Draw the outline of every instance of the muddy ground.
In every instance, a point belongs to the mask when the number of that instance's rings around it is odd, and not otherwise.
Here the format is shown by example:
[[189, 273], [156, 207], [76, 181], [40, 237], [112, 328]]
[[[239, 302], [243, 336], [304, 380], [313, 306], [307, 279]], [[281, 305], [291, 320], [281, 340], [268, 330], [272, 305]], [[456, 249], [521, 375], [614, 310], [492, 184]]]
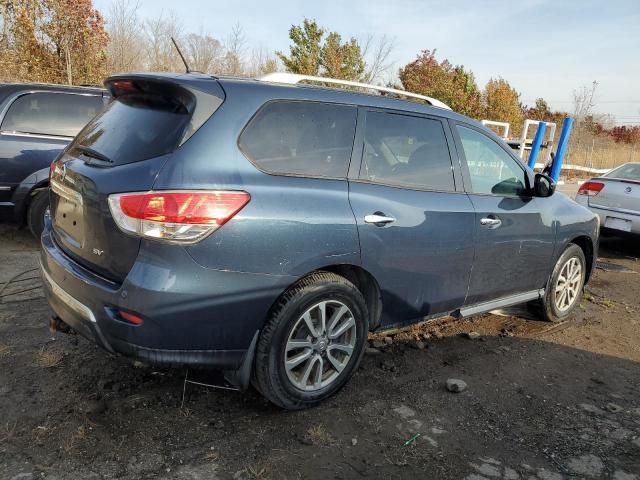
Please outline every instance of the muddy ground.
[[[205, 479], [349, 479], [356, 478], [485, 479], [538, 479], [585, 478], [640, 479], [640, 263], [639, 241], [610, 238], [602, 240], [600, 261], [624, 267], [632, 272], [598, 270], [573, 321], [553, 326], [516, 310], [459, 321], [448, 319], [428, 323], [410, 331], [373, 339], [380, 348], [368, 351], [357, 374], [339, 395], [315, 409], [291, 413], [274, 408], [253, 391], [241, 394], [184, 383], [185, 371], [151, 368], [106, 354], [84, 339], [62, 335], [52, 342], [46, 324], [50, 314], [37, 279], [37, 243], [23, 230], [0, 225], [0, 479], [62, 479], [155, 478], [188, 480]], [[449, 377], [464, 380], [469, 387], [461, 393], [449, 393], [444, 384]], [[478, 339], [469, 339], [464, 332], [478, 332]], [[194, 373], [194, 378], [208, 381], [209, 377]]]

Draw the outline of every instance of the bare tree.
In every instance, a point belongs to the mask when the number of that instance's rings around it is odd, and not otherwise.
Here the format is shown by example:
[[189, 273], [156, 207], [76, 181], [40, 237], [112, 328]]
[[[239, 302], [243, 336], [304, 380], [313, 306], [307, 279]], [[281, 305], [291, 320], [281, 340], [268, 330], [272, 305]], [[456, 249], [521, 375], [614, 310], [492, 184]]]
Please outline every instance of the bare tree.
[[194, 33], [188, 34], [185, 38], [185, 51], [191, 70], [207, 73], [218, 73], [223, 69], [223, 65], [225, 58], [225, 52], [222, 43], [201, 29], [200, 33]]
[[579, 122], [583, 121], [588, 117], [592, 115], [595, 104], [594, 100], [595, 94], [598, 84], [598, 82], [594, 80], [590, 86], [585, 85], [573, 92], [574, 102], [574, 117]]
[[245, 50], [246, 38], [243, 30], [240, 24], [238, 22], [233, 28], [226, 42], [226, 52], [223, 73], [231, 75], [243, 75], [244, 71], [244, 65], [243, 58]]
[[253, 77], [257, 77], [268, 73], [272, 73], [278, 70], [280, 66], [277, 58], [273, 52], [269, 52], [266, 48], [261, 47], [259, 48], [254, 48], [251, 53], [245, 71], [246, 75]]
[[363, 82], [370, 83], [382, 80], [381, 77], [389, 72], [393, 66], [393, 62], [389, 59], [395, 47], [395, 39], [389, 37], [385, 35], [377, 37], [373, 35], [369, 35], [362, 44], [362, 54], [366, 61], [365, 73], [363, 77]]
[[172, 37], [177, 41], [179, 45], [182, 44], [182, 26], [176, 19], [176, 15], [169, 13], [167, 19], [163, 12], [157, 17], [146, 21], [144, 27], [145, 42], [147, 62], [146, 69], [153, 71], [180, 71], [184, 70], [184, 66], [171, 40]]
[[111, 6], [107, 19], [107, 28], [110, 39], [108, 47], [108, 69], [110, 73], [134, 71], [144, 69], [144, 38], [142, 34], [142, 26], [138, 14], [140, 4], [138, 0], [116, 0]]

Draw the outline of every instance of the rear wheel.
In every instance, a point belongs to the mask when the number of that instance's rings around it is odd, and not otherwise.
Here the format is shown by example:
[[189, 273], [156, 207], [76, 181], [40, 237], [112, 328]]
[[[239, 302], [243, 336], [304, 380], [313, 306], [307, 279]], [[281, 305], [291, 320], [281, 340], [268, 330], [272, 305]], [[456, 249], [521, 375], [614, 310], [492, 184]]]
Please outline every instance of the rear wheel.
[[49, 195], [48, 191], [41, 191], [32, 197], [28, 210], [27, 217], [27, 223], [30, 230], [37, 239], [40, 239], [44, 228], [44, 219], [45, 213], [49, 205]]
[[586, 273], [586, 262], [584, 254], [581, 248], [574, 244], [570, 244], [558, 260], [547, 285], [544, 297], [542, 301], [542, 314], [547, 321], [557, 322], [566, 319], [575, 309], [579, 304], [582, 296]]
[[340, 276], [326, 272], [317, 272], [301, 280], [284, 294], [274, 309], [261, 334], [257, 347], [254, 374], [254, 382], [261, 393], [278, 406], [288, 409], [299, 409], [311, 407], [334, 394], [347, 382], [361, 360], [368, 332], [368, 316], [366, 304], [361, 293], [351, 282]]

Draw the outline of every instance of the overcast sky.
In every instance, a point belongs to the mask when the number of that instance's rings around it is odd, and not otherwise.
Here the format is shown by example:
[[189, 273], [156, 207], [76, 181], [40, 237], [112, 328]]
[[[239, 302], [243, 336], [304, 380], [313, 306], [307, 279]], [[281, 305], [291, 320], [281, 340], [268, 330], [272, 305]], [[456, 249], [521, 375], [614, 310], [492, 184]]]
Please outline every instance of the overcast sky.
[[[244, 29], [248, 48], [263, 47], [272, 50], [289, 50], [288, 30], [292, 24], [300, 24], [304, 17], [315, 19], [321, 26], [337, 31], [344, 37], [364, 38], [370, 34], [385, 34], [396, 40], [392, 56], [397, 68], [414, 59], [421, 50], [437, 48], [439, 59], [448, 58], [453, 64], [462, 64], [474, 72], [481, 88], [490, 77], [502, 76], [521, 93], [521, 101], [531, 106], [537, 97], [544, 97], [554, 109], [572, 110], [573, 90], [597, 80], [596, 111], [615, 115], [618, 122], [640, 125], [640, 0], [554, 0], [490, 1], [348, 0], [344, 1], [266, 0], [237, 0], [224, 2], [208, 0], [140, 0], [140, 16], [156, 16], [162, 12], [171, 13], [180, 21], [186, 31], [204, 30], [220, 40], [226, 38], [234, 24], [240, 23]], [[96, 7], [107, 14], [112, 0], [93, 0]]]

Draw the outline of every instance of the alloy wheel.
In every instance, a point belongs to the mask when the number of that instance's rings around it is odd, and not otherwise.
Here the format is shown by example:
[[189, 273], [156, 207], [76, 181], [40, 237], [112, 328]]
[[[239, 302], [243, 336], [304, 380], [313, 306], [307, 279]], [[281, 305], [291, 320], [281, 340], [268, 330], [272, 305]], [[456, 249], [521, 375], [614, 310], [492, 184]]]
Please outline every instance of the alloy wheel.
[[327, 300], [314, 305], [305, 312], [295, 323], [287, 340], [284, 358], [285, 370], [290, 381], [297, 388], [304, 391], [317, 391], [333, 383], [348, 364], [353, 354], [357, 338], [356, 322], [352, 312], [344, 303], [336, 300]]
[[555, 306], [559, 312], [564, 312], [570, 309], [574, 304], [582, 286], [582, 265], [580, 261], [577, 257], [571, 257], [562, 267], [555, 286], [554, 295]]

